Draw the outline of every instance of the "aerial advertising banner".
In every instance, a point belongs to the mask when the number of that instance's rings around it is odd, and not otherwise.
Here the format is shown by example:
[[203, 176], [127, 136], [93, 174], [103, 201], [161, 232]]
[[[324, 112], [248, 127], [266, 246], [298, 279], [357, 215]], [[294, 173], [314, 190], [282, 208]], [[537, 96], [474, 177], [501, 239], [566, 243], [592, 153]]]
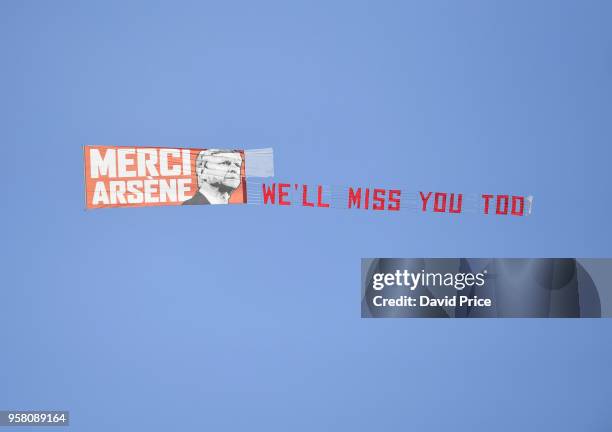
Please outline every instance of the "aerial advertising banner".
[[529, 195], [415, 190], [402, 187], [385, 187], [358, 185], [345, 186], [257, 180], [252, 178], [274, 177], [273, 149], [241, 150], [113, 146], [91, 145], [84, 147], [85, 187], [86, 208], [129, 207], [183, 205], [232, 204], [248, 204], [268, 206], [297, 206], [322, 209], [338, 208], [389, 212], [406, 211], [425, 213], [446, 213], [450, 214], [473, 213], [492, 215], [521, 217], [531, 214], [533, 198]]

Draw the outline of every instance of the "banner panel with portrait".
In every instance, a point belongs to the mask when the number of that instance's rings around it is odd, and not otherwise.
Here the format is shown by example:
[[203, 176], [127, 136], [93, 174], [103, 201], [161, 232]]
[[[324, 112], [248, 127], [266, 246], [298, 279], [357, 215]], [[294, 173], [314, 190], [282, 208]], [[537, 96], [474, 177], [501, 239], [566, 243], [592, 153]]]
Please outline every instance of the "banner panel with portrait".
[[247, 203], [246, 182], [245, 154], [243, 150], [142, 147], [105, 146], [90, 145], [84, 147], [86, 208], [129, 207], [178, 205], [241, 204]]

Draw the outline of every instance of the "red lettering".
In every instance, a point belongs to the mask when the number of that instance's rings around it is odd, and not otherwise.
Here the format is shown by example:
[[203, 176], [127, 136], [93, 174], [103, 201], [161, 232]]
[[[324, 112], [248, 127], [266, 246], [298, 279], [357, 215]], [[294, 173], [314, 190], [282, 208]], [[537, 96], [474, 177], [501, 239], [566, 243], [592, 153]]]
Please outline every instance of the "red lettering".
[[[385, 198], [384, 198], [386, 191], [383, 189], [374, 189], [373, 194], [373, 201], [375, 202], [373, 206], [373, 210], [384, 210], [385, 208]], [[382, 193], [382, 197], [380, 196]]]
[[264, 199], [264, 204], [268, 204], [268, 200], [269, 202], [270, 200], [273, 205], [275, 202], [275, 184], [273, 183], [271, 187], [268, 187], [264, 184], [262, 184], [262, 188]]
[[425, 212], [426, 210], [428, 199], [430, 198], [431, 194], [431, 192], [429, 192], [425, 197], [422, 192], [419, 192], [421, 198], [423, 203], [422, 206], [422, 211]]
[[284, 191], [285, 188], [289, 188], [291, 184], [281, 183], [278, 186], [279, 198], [279, 205], [291, 205], [291, 202], [284, 200], [284, 198], [288, 196], [288, 192]]
[[319, 185], [318, 188], [318, 196], [317, 207], [327, 208], [331, 207], [329, 203], [325, 203], [324, 204], [322, 194], [323, 196], [323, 186]]
[[[503, 215], [507, 215], [508, 213], [509, 196], [507, 195], [498, 195], [497, 198], [496, 210], [496, 214]], [[504, 202], [504, 208], [505, 209], [501, 210], [501, 205], [502, 199]]]
[[454, 202], [455, 194], [451, 192], [450, 197], [450, 201], [449, 212], [452, 213], [461, 213], [462, 207], [462, 194], [458, 194], [457, 197], [457, 207], [454, 207]]
[[[524, 198], [521, 196], [513, 196], [512, 199], [512, 209], [511, 214], [517, 216], [522, 216], [524, 213]], [[516, 206], [517, 200], [520, 204], [520, 206], [518, 211], [516, 210]]]
[[[446, 210], [446, 204], [447, 194], [445, 193], [436, 192], [434, 196], [434, 212], [445, 212]], [[442, 205], [440, 206], [439, 200], [440, 196], [442, 199]]]
[[[388, 210], [393, 211], [399, 211], [400, 209], [400, 199], [401, 191], [399, 190], [390, 190], [389, 193], [389, 203]], [[397, 195], [397, 197], [394, 196]]]
[[352, 187], [349, 187], [348, 208], [352, 208], [353, 205], [356, 205], [357, 208], [360, 208], [361, 198], [361, 188], [357, 188], [357, 192], [354, 191]]
[[492, 197], [493, 199], [493, 195], [487, 194], [483, 194], [482, 197], [483, 198], [485, 199], [484, 208], [484, 214], [488, 214], [489, 212], [489, 201]]
[[303, 193], [302, 205], [305, 206], [310, 207], [314, 207], [314, 203], [310, 202], [307, 201], [307, 195], [308, 187], [307, 185], [303, 185]]

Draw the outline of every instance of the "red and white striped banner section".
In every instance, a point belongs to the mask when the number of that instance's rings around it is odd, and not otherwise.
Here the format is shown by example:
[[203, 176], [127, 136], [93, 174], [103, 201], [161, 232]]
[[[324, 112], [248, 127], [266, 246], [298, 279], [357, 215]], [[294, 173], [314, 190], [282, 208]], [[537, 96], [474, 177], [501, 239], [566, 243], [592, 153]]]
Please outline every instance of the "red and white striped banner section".
[[531, 195], [500, 194], [490, 193], [470, 193], [435, 191], [419, 191], [406, 188], [390, 188], [363, 186], [347, 186], [282, 182], [257, 181], [249, 181], [247, 192], [247, 204], [270, 206], [296, 206], [325, 209], [337, 208], [341, 209], [392, 212], [404, 211], [418, 213], [476, 214], [519, 217], [531, 215], [533, 200]]

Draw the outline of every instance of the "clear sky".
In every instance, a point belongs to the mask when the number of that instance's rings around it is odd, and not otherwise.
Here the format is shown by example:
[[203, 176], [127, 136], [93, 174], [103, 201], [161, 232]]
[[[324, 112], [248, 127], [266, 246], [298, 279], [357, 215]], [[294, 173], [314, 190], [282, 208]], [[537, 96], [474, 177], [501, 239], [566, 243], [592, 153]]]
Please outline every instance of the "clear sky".
[[[73, 431], [195, 430], [236, 431], [403, 430], [608, 430], [612, 427], [611, 320], [365, 320], [360, 318], [360, 257], [610, 257], [610, 175], [612, 120], [612, 3], [605, 1], [368, 1], [82, 2], [4, 1], [0, 2], [0, 140], [5, 163], [0, 173], [3, 187], [0, 304], [0, 409], [70, 409]], [[314, 183], [399, 186], [413, 189], [534, 194], [534, 213], [530, 218], [430, 215], [244, 206], [178, 207], [84, 211], [82, 148], [84, 144], [275, 149], [277, 178]]]

